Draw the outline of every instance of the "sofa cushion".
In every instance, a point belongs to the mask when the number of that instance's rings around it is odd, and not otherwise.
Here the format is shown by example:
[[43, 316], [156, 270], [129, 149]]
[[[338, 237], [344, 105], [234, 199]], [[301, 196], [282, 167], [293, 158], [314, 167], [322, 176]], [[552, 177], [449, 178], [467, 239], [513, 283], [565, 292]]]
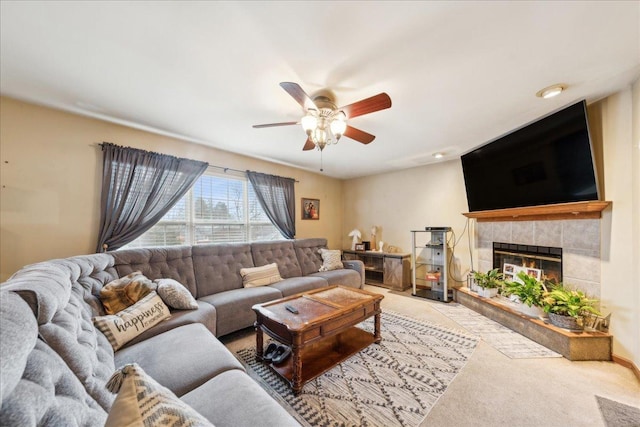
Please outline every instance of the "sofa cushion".
[[156, 292], [152, 292], [129, 307], [113, 315], [99, 316], [93, 318], [94, 324], [108, 339], [114, 350], [117, 350], [127, 342], [170, 316], [170, 311]]
[[276, 263], [272, 263], [261, 267], [243, 268], [240, 271], [243, 281], [243, 287], [253, 287], [269, 285], [283, 280], [279, 273], [278, 268]]
[[7, 291], [0, 291], [0, 324], [2, 328], [0, 335], [0, 425], [9, 427], [34, 425], [71, 426], [90, 426], [103, 425], [107, 415], [105, 410], [88, 394], [86, 389], [67, 365], [44, 341], [37, 339], [38, 331], [36, 320], [28, 305], [17, 295]]
[[[80, 284], [85, 274], [91, 273], [92, 268], [82, 268], [70, 261], [55, 260], [29, 266], [15, 273], [9, 281], [3, 285], [3, 289], [12, 290], [27, 298], [38, 322], [39, 337], [59, 355], [78, 378], [92, 397], [106, 410], [111, 406], [114, 396], [104, 389], [104, 384], [115, 369], [112, 348], [105, 336], [94, 327], [91, 319], [94, 314], [93, 308], [82, 299], [86, 290]], [[93, 255], [85, 257], [89, 264], [97, 259]], [[97, 257], [100, 262], [104, 261], [104, 257]], [[93, 278], [87, 282], [93, 283]]]
[[115, 355], [116, 366], [121, 366], [131, 363], [138, 363], [142, 369], [162, 385], [169, 389], [178, 396], [182, 395], [194, 389], [220, 373], [230, 369], [244, 369], [238, 360], [201, 324], [189, 324], [171, 330], [120, 350]]
[[322, 278], [328, 282], [328, 286], [339, 285], [356, 288], [362, 288], [362, 277], [359, 272], [351, 269], [340, 269], [336, 270], [328, 271], [314, 273], [305, 277], [317, 277]]
[[269, 286], [277, 289], [281, 292], [283, 297], [316, 289], [328, 286], [328, 281], [321, 277], [306, 276], [302, 277], [296, 277], [285, 279], [282, 281]]
[[260, 287], [236, 289], [217, 293], [198, 299], [214, 306], [216, 310], [217, 316], [216, 336], [221, 336], [253, 325], [256, 319], [255, 314], [251, 308], [254, 304], [262, 303], [280, 298], [282, 297], [282, 293], [277, 289], [271, 286], [264, 286]]
[[152, 280], [163, 278], [171, 278], [185, 285], [192, 295], [196, 296], [196, 283], [192, 255], [192, 246], [175, 246], [169, 247], [136, 249], [120, 250], [107, 253], [114, 257], [114, 266], [120, 277], [124, 276], [134, 271], [139, 270], [147, 277]]
[[302, 271], [298, 262], [292, 241], [255, 242], [251, 244], [251, 250], [255, 266], [262, 266], [273, 263], [277, 264], [281, 277], [286, 278], [302, 276]]
[[100, 291], [100, 300], [107, 314], [115, 314], [134, 304], [151, 292], [156, 286], [138, 270], [123, 277], [114, 280], [106, 284]]
[[323, 263], [322, 257], [318, 251], [320, 249], [327, 249], [327, 240], [323, 238], [309, 238], [307, 239], [297, 239], [293, 242], [296, 254], [297, 257], [302, 270], [302, 274], [306, 276], [313, 273], [318, 272]]
[[109, 382], [110, 390], [118, 393], [107, 419], [105, 427], [170, 425], [174, 427], [203, 426], [213, 426], [210, 422], [182, 401], [169, 390], [159, 384], [142, 370], [136, 363], [126, 365], [117, 371]]
[[193, 247], [193, 261], [197, 286], [197, 298], [228, 290], [243, 288], [240, 272], [241, 268], [255, 267], [251, 252], [251, 248], [249, 244], [239, 243], [226, 243], [224, 244], [216, 244], [198, 245]]
[[293, 427], [300, 427], [293, 417], [279, 405], [253, 380], [249, 376], [238, 371], [231, 370], [222, 373], [196, 389], [181, 397], [181, 399], [217, 426], [251, 427], [264, 426]]
[[8, 291], [0, 291], [0, 322], [2, 329], [0, 336], [0, 400], [11, 393], [22, 377], [29, 354], [35, 346], [37, 337], [37, 323], [28, 305], [15, 293]]
[[169, 307], [182, 310], [197, 309], [198, 305], [195, 299], [188, 289], [179, 282], [173, 279], [165, 278], [163, 279], [157, 279], [153, 282], [157, 285], [157, 293]]

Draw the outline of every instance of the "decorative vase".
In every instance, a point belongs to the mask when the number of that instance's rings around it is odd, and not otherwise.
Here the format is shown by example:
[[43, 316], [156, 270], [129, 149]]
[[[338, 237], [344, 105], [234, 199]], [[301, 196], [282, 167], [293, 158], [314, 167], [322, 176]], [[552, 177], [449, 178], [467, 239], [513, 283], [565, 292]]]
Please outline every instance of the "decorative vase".
[[498, 288], [486, 288], [478, 287], [477, 290], [478, 295], [482, 297], [488, 298], [492, 298], [496, 296], [498, 292]]
[[583, 324], [576, 318], [571, 316], [561, 315], [553, 313], [548, 313], [549, 321], [554, 325], [561, 328], [572, 330], [583, 330]]

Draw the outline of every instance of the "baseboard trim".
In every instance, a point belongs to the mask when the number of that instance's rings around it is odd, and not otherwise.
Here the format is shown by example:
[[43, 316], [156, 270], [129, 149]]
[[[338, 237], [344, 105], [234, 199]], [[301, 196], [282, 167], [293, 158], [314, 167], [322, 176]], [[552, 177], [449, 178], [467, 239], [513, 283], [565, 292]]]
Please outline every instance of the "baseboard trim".
[[640, 381], [640, 369], [630, 360], [623, 357], [612, 354], [612, 361], [631, 370], [639, 381]]

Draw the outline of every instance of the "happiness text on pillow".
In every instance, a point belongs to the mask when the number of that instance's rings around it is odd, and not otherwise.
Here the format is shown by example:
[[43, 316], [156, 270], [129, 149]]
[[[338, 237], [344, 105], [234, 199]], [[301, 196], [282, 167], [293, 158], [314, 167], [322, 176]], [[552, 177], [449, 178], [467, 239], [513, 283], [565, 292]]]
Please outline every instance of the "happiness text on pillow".
[[154, 321], [163, 315], [163, 302], [159, 301], [147, 310], [141, 312], [136, 316], [126, 320], [124, 320], [118, 317], [113, 319], [114, 326], [121, 332], [124, 332], [133, 327], [135, 327], [136, 331], [140, 331], [140, 329], [144, 329], [146, 324]]

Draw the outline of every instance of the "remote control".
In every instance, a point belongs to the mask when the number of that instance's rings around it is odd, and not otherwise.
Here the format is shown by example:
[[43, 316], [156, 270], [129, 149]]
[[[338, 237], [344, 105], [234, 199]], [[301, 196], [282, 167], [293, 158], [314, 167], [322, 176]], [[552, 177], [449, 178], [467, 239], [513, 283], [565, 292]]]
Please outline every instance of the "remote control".
[[289, 311], [294, 314], [298, 314], [299, 313], [297, 309], [294, 307], [288, 304], [284, 307]]

